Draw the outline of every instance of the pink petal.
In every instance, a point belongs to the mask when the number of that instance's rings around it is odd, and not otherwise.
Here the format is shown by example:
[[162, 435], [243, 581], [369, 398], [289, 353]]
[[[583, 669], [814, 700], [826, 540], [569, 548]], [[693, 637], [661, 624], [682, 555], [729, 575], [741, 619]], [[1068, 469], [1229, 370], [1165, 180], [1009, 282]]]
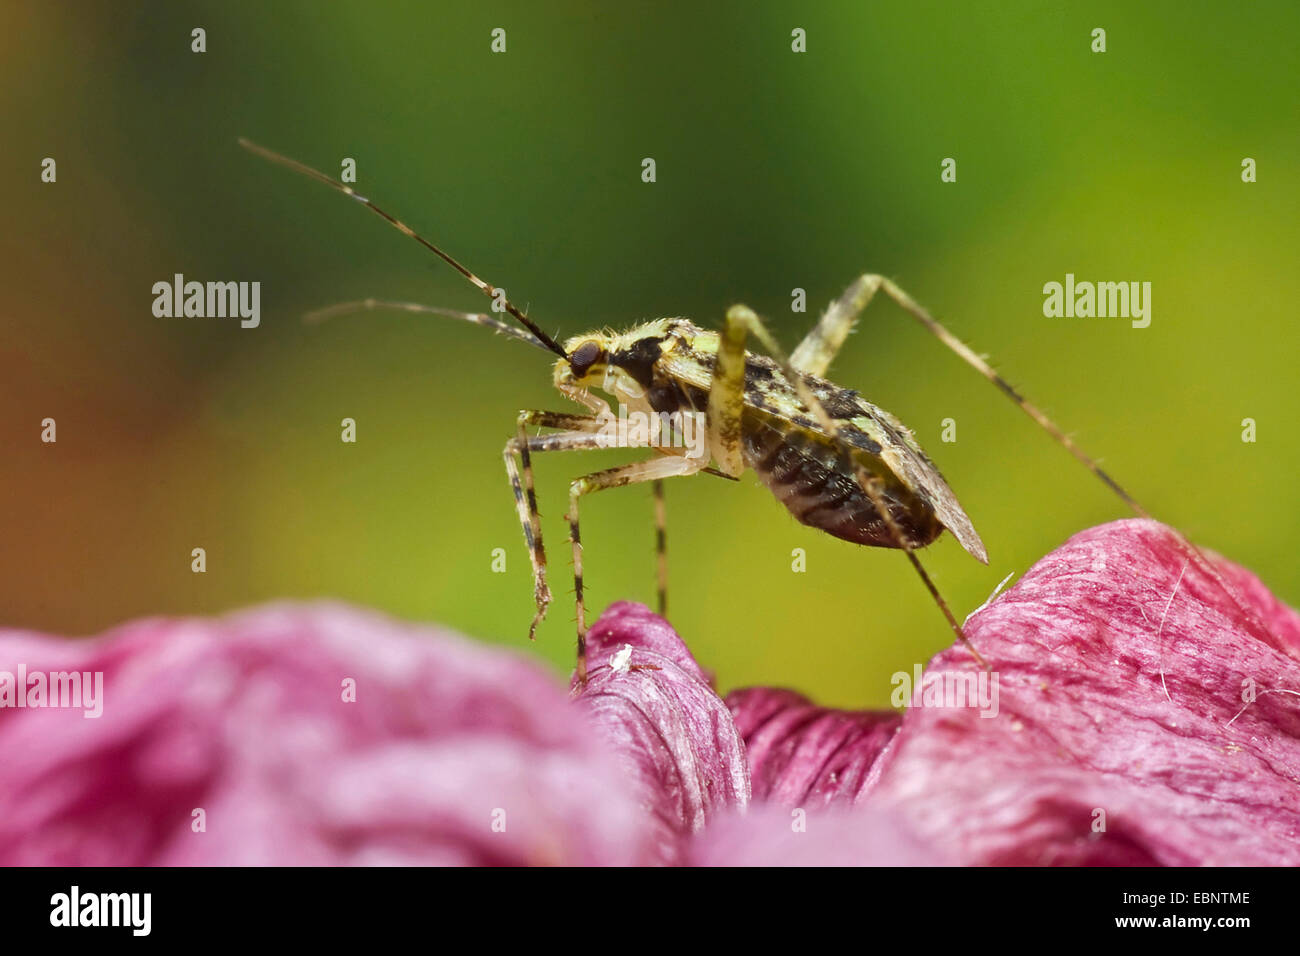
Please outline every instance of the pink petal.
[[[654, 834], [629, 785], [551, 675], [521, 658], [428, 628], [405, 625], [346, 605], [270, 605], [217, 620], [148, 620], [130, 623], [93, 641], [69, 642], [18, 632], [0, 632], [0, 671], [103, 671], [103, 716], [89, 719], [76, 709], [0, 709], [0, 864], [61, 865], [504, 863], [628, 864], [652, 859]], [[356, 702], [343, 702], [344, 680], [356, 681]], [[206, 832], [193, 832], [192, 810], [206, 814]]]
[[851, 804], [865, 789], [871, 768], [898, 729], [902, 714], [892, 711], [847, 711], [818, 707], [801, 695], [785, 689], [751, 688], [731, 692], [725, 700], [745, 742], [755, 800], [772, 801], [786, 807], [824, 807], [833, 804]]
[[618, 754], [628, 779], [635, 782], [644, 808], [657, 824], [659, 859], [672, 862], [681, 858], [683, 838], [697, 831], [720, 812], [729, 808], [742, 808], [748, 803], [750, 788], [743, 744], [729, 713], [680, 639], [666, 622], [641, 605], [623, 602], [612, 605], [588, 633], [588, 684], [576, 692], [613, 751]]
[[746, 814], [730, 812], [715, 820], [691, 845], [690, 863], [703, 866], [913, 866], [943, 865], [949, 862], [937, 850], [910, 831], [908, 821], [895, 815], [869, 809], [806, 811], [769, 805], [751, 807]]
[[[861, 805], [903, 815], [919, 834], [968, 864], [1300, 864], [1300, 697], [1283, 692], [1300, 690], [1300, 616], [1275, 600], [1249, 572], [1223, 562], [1218, 566], [1236, 601], [1199, 565], [1172, 530], [1153, 522], [1129, 520], [1084, 531], [1035, 565], [1017, 585], [968, 622], [967, 632], [998, 677], [999, 715], [987, 720], [975, 709], [910, 708]], [[934, 658], [929, 673], [979, 671], [965, 650], [956, 646]], [[1252, 704], [1243, 702], [1243, 686], [1251, 681], [1260, 692]]]

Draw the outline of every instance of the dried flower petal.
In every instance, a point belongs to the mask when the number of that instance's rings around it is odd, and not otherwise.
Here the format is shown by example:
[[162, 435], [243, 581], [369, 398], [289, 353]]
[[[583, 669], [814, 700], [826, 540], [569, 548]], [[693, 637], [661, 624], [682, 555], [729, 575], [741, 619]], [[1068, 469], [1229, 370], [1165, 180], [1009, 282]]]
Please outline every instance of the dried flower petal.
[[818, 707], [800, 694], [785, 689], [749, 688], [731, 692], [725, 699], [745, 743], [748, 756], [754, 800], [771, 801], [787, 807], [823, 807], [835, 804], [851, 804], [864, 790], [875, 761], [893, 737], [901, 721], [901, 714], [894, 711], [850, 711]]
[[[743, 743], [728, 711], [672, 627], [642, 605], [623, 602], [612, 605], [588, 633], [588, 682], [584, 688], [574, 686], [580, 700], [623, 765], [629, 778], [638, 784], [642, 805], [657, 823], [659, 858], [667, 862], [681, 859], [683, 838], [703, 828], [721, 810], [746, 807], [750, 787]], [[618, 669], [610, 665], [614, 658], [622, 659]]]
[[[1212, 574], [1172, 531], [1153, 522], [1127, 521], [1090, 529], [1043, 559], [1011, 590], [970, 619], [966, 631], [994, 668], [988, 675], [958, 646], [938, 655], [906, 715], [819, 709], [792, 691], [753, 689], [732, 693], [727, 709], [670, 625], [639, 605], [614, 604], [589, 634], [590, 681], [567, 698], [546, 672], [505, 652], [339, 605], [273, 605], [218, 620], [136, 621], [92, 642], [65, 642], [19, 632], [0, 632], [0, 864], [379, 863], [1015, 864], [1019, 863], [1300, 864], [1300, 616], [1280, 603], [1247, 571], [1217, 560]], [[10, 707], [16, 687], [4, 672], [103, 672], [102, 716], [87, 718], [78, 708]], [[949, 699], [965, 686], [952, 678], [986, 682], [984, 699]], [[748, 816], [751, 765], [757, 802]]]
[[[270, 605], [216, 620], [148, 620], [130, 623], [94, 641], [68, 642], [17, 632], [0, 632], [0, 672], [103, 671], [103, 716], [86, 720], [79, 709], [0, 709], [0, 864], [83, 865], [497, 863], [627, 864], [651, 860], [651, 826], [613, 762], [550, 674], [521, 657], [427, 628], [409, 626], [343, 605]], [[355, 702], [345, 701], [347, 686], [355, 686]], [[195, 831], [197, 810], [206, 829]]]
[[[1234, 601], [1171, 530], [1154, 522], [1129, 520], [1089, 529], [1037, 563], [1017, 585], [968, 622], [967, 632], [998, 677], [1000, 699], [997, 718], [983, 719], [975, 709], [911, 708], [879, 768], [879, 779], [858, 804], [905, 815], [916, 831], [967, 864], [1300, 864], [1300, 695], [1300, 616], [1275, 600], [1249, 572], [1215, 559]], [[935, 658], [931, 671], [970, 671], [977, 666], [956, 646]]]

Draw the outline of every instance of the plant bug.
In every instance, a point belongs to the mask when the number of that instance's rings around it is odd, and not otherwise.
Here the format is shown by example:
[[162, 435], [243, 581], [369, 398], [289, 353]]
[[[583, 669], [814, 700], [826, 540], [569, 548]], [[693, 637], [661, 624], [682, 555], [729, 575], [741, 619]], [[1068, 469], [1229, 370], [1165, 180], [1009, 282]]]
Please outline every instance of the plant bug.
[[[533, 453], [619, 447], [653, 448], [655, 457], [586, 475], [571, 482], [568, 514], [574, 571], [577, 636], [577, 678], [586, 682], [586, 618], [579, 511], [581, 497], [601, 490], [649, 481], [655, 493], [659, 613], [667, 611], [663, 480], [705, 472], [735, 480], [750, 468], [797, 520], [847, 541], [903, 551], [955, 633], [980, 665], [987, 667], [915, 554], [948, 530], [971, 556], [987, 564], [985, 545], [943, 477], [899, 419], [823, 376], [863, 311], [881, 291], [1004, 394], [1143, 518], [1151, 516], [1059, 427], [892, 281], [874, 273], [858, 277], [826, 312], [793, 352], [786, 354], [754, 311], [740, 304], [727, 310], [722, 331], [705, 330], [683, 318], [658, 319], [621, 333], [591, 332], [557, 343], [497, 288], [346, 184], [286, 156], [240, 138], [240, 145], [254, 154], [290, 168], [347, 195], [443, 260], [494, 301], [494, 310], [515, 318], [521, 328], [486, 314], [374, 299], [343, 303], [311, 314], [314, 319], [357, 310], [396, 309], [469, 321], [556, 355], [552, 382], [562, 395], [587, 409], [585, 414], [522, 410], [503, 455], [532, 568], [536, 610], [528, 632], [532, 639], [552, 600], [532, 471]], [[595, 388], [645, 419], [689, 413], [703, 416], [708, 433], [703, 455], [611, 434], [612, 408]], [[1189, 557], [1210, 572], [1240, 609], [1241, 604], [1211, 562], [1188, 541]], [[768, 354], [751, 354], [744, 346], [752, 335]], [[529, 435], [528, 428], [548, 428], [548, 433]], [[1267, 632], [1252, 613], [1245, 616]]]

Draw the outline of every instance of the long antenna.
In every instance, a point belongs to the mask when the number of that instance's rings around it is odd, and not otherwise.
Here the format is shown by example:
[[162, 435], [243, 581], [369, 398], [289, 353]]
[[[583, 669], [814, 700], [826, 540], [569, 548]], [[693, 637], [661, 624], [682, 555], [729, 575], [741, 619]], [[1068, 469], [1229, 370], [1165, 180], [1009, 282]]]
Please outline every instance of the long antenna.
[[472, 313], [415, 303], [367, 298], [368, 299], [343, 302], [309, 312], [303, 318], [306, 323], [317, 324], [335, 316], [364, 311], [389, 310], [403, 311], [458, 319], [486, 327], [498, 334], [522, 341], [542, 350], [550, 350], [530, 333], [486, 314]]
[[334, 189], [352, 198], [439, 257], [496, 302], [499, 293], [505, 311], [521, 323], [545, 348], [562, 357], [567, 356], [562, 347], [504, 296], [504, 291], [481, 279], [458, 261], [428, 240], [418, 234], [403, 222], [379, 207], [344, 183], [300, 162], [240, 137], [238, 141], [241, 146], [252, 153], [273, 162], [287, 167]]

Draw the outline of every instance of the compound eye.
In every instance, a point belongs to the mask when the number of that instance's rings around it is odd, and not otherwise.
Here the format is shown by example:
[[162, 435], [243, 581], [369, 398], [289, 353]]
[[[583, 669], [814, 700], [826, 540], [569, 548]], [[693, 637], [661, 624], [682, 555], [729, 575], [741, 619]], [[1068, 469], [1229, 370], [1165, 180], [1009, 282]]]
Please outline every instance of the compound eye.
[[603, 349], [595, 342], [589, 341], [578, 347], [568, 358], [574, 376], [579, 379], [583, 378], [597, 362], [603, 359], [604, 355]]

